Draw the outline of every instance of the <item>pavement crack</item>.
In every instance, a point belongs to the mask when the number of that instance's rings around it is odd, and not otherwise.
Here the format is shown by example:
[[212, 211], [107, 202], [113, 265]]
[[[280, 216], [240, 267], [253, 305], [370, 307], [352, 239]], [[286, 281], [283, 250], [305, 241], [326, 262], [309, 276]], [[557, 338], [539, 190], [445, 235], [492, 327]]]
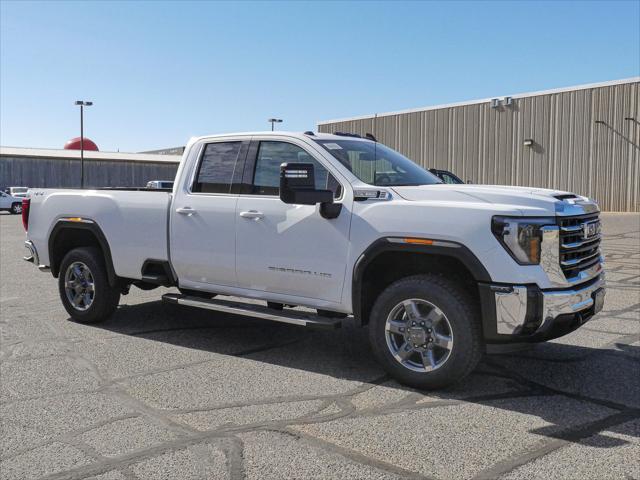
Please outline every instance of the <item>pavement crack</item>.
[[335, 444], [305, 433], [291, 430], [287, 428], [281, 429], [272, 429], [274, 432], [290, 436], [297, 440], [301, 440], [309, 445], [314, 446], [323, 450], [337, 454], [351, 461], [403, 477], [407, 479], [424, 480], [435, 480], [435, 477], [428, 477], [379, 459], [372, 458], [350, 449], [339, 446]]
[[526, 464], [541, 458], [571, 443], [575, 443], [618, 425], [635, 419], [640, 418], [640, 409], [629, 409], [624, 411], [613, 414], [601, 419], [564, 430], [554, 434], [554, 439], [544, 442], [535, 448], [527, 450], [495, 464], [489, 468], [477, 473], [472, 480], [490, 480], [495, 479], [512, 471]]

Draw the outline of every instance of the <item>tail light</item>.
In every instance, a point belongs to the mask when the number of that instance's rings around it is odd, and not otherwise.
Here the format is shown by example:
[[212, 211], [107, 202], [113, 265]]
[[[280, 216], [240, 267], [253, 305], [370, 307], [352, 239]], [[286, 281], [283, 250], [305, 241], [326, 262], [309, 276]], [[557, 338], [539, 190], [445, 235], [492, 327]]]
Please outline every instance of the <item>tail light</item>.
[[22, 220], [23, 226], [25, 231], [28, 231], [29, 214], [30, 208], [30, 198], [23, 198], [22, 201]]

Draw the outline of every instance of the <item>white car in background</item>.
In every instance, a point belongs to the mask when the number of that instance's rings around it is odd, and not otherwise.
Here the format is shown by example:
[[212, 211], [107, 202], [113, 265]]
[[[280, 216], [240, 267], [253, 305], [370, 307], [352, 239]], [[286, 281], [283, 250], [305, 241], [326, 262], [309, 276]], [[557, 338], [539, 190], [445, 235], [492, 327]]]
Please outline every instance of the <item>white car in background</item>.
[[22, 213], [22, 197], [13, 196], [4, 192], [0, 192], [0, 211], [8, 211], [13, 214], [18, 214]]
[[168, 181], [156, 180], [154, 181], [149, 181], [146, 186], [147, 189], [173, 190], [174, 181]]
[[27, 187], [19, 187], [13, 186], [15, 187], [9, 187], [5, 189], [5, 193], [6, 193], [11, 196], [21, 198], [27, 197], [28, 192], [29, 188]]

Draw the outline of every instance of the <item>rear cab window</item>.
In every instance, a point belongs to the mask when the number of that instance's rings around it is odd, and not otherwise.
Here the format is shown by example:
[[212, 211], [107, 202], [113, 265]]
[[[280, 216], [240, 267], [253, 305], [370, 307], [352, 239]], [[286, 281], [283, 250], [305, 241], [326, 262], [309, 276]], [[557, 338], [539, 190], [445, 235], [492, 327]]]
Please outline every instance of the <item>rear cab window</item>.
[[241, 172], [237, 172], [238, 166], [241, 162], [242, 153], [246, 153], [247, 142], [238, 140], [234, 141], [209, 143], [205, 145], [198, 167], [192, 187], [192, 192], [197, 193], [215, 193], [226, 194], [231, 193], [234, 176], [241, 175]]

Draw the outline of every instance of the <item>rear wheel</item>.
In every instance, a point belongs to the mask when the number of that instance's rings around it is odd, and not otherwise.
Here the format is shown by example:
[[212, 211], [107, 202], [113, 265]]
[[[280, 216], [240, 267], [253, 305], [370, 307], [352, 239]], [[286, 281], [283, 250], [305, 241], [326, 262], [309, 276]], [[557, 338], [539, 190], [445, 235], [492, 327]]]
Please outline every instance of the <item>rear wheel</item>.
[[72, 250], [66, 254], [61, 263], [58, 281], [60, 297], [65, 308], [71, 317], [75, 320], [82, 323], [96, 323], [104, 320], [111, 316], [117, 307], [120, 297], [120, 290], [111, 286], [108, 280], [107, 272], [102, 253], [95, 247], [80, 247]]
[[17, 202], [12, 204], [10, 211], [13, 214], [21, 214], [22, 212], [22, 204]]
[[397, 281], [384, 290], [375, 302], [370, 319], [369, 332], [372, 348], [379, 362], [389, 373], [401, 382], [416, 388], [440, 388], [459, 381], [471, 372], [480, 360], [482, 350], [480, 325], [473, 302], [456, 284], [436, 275], [418, 275]]

